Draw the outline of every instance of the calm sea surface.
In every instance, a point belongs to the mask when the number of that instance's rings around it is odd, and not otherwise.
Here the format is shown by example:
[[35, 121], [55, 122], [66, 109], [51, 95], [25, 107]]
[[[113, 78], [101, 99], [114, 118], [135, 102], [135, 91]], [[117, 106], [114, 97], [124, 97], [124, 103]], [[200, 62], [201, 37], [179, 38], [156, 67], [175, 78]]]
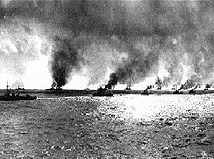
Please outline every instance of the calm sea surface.
[[214, 154], [214, 95], [153, 95], [149, 96], [133, 95], [117, 95], [113, 97], [82, 97], [40, 98], [39, 100], [31, 101], [0, 102], [0, 159], [19, 158], [27, 159], [34, 158], [66, 159], [85, 158], [146, 158], [213, 158]]

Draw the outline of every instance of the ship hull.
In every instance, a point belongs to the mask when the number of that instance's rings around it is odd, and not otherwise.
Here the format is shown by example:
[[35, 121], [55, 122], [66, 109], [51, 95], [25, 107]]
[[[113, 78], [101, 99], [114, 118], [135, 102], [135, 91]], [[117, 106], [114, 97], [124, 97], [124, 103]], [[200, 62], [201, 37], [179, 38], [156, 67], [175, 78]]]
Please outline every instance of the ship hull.
[[6, 96], [0, 96], [0, 101], [12, 101], [25, 100], [35, 100], [38, 98], [34, 96], [27, 97], [23, 96], [16, 97], [8, 96], [10, 97]]
[[113, 96], [113, 94], [111, 93], [93, 93], [92, 96]]

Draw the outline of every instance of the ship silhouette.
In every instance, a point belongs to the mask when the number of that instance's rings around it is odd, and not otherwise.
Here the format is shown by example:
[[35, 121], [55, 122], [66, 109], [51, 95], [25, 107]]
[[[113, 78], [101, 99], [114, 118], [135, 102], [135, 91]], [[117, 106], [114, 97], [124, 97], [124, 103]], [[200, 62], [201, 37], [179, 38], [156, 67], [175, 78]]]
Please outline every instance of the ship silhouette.
[[108, 89], [100, 87], [101, 88], [98, 88], [96, 92], [91, 95], [93, 96], [113, 96], [113, 93], [108, 90]]
[[11, 101], [26, 100], [35, 100], [38, 98], [35, 96], [31, 96], [28, 94], [24, 93], [25, 95], [21, 95], [23, 94], [23, 92], [20, 92], [20, 90], [26, 90], [23, 88], [19, 88], [19, 87], [15, 90], [10, 90], [8, 89], [9, 87], [7, 83], [7, 87], [6, 92], [3, 96], [0, 96], [0, 101]]

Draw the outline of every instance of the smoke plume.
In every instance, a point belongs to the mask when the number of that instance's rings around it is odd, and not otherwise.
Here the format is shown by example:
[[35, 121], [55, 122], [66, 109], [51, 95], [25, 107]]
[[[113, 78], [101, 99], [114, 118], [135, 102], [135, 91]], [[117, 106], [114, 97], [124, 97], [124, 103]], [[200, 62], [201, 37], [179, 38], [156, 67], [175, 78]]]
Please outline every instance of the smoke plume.
[[118, 78], [116, 74], [117, 73], [111, 73], [110, 76], [110, 80], [109, 80], [107, 85], [104, 87], [107, 89], [112, 89], [112, 87], [113, 87], [117, 84], [118, 80]]
[[[202, 1], [196, 1], [188, 0], [184, 1], [158, 0], [137, 0], [135, 1], [121, 0], [114, 1], [110, 0], [102, 0], [98, 1], [84, 0], [75, 1], [57, 0], [50, 1], [40, 0], [24, 0], [22, 1], [15, 0], [11, 1], [1, 1], [0, 6], [1, 7], [0, 20], [3, 24], [14, 19], [21, 18], [28, 21], [33, 19], [35, 24], [32, 28], [25, 25], [22, 27], [26, 33], [35, 33], [31, 30], [37, 30], [36, 26], [40, 25], [45, 37], [53, 43], [54, 48], [51, 55], [50, 70], [54, 81], [57, 87], [61, 87], [67, 83], [74, 74], [75, 70], [81, 71], [86, 68], [89, 84], [95, 84], [103, 81], [108, 69], [112, 70], [113, 74], [107, 86], [112, 86], [116, 83], [137, 83], [143, 81], [150, 76], [156, 76], [161, 73], [161, 79], [166, 86], [175, 83], [184, 83], [189, 79], [194, 83], [213, 82], [214, 63], [213, 62], [214, 57], [213, 53], [214, 49], [213, 35], [214, 23], [214, 2], [210, 0]], [[58, 42], [53, 40], [57, 35]], [[29, 59], [23, 59], [22, 63]], [[112, 78], [116, 79], [112, 84]], [[65, 39], [70, 42], [64, 42]], [[162, 71], [167, 73], [163, 74]]]
[[54, 82], [53, 81], [52, 88], [56, 87], [58, 89], [65, 85], [67, 82], [68, 78], [72, 72], [73, 69], [78, 69], [80, 61], [78, 51], [73, 47], [72, 46], [71, 41], [70, 41], [66, 39], [60, 39], [57, 37], [56, 36], [56, 41], [62, 46], [58, 46], [58, 50], [54, 52], [52, 56], [51, 67], [52, 74]]

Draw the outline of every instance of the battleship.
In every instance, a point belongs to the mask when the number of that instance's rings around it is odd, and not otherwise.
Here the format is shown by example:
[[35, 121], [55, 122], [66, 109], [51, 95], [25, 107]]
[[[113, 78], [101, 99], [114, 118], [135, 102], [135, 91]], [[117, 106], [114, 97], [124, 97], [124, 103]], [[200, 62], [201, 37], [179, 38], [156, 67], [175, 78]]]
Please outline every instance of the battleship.
[[113, 96], [113, 93], [107, 89], [105, 88], [99, 87], [101, 88], [98, 88], [96, 92], [92, 93], [92, 96]]
[[169, 89], [169, 87], [168, 87], [164, 89], [162, 87], [162, 82], [158, 77], [157, 80], [155, 84], [147, 86], [147, 88], [141, 92], [141, 95], [158, 94], [158, 95], [165, 94], [188, 94], [192, 95], [203, 94], [210, 94], [214, 93], [214, 89], [213, 88], [210, 84], [195, 84], [190, 82], [192, 81], [188, 80], [183, 84], [177, 85], [173, 85], [173, 88]]
[[7, 85], [6, 93], [4, 95], [0, 96], [0, 101], [11, 101], [26, 100], [35, 100], [38, 98], [35, 96], [30, 96], [30, 95], [25, 93], [25, 95], [20, 95], [24, 92], [20, 92], [20, 90], [25, 90], [23, 89], [18, 88], [15, 90], [9, 90], [8, 88], [9, 86]]
[[[34, 93], [37, 97], [41, 98], [46, 97], [61, 97], [80, 96], [109, 96], [131, 94], [151, 95], [163, 95], [167, 94], [176, 95], [191, 95], [210, 94], [214, 94], [214, 89], [212, 88], [206, 90], [197, 88], [197, 89], [180, 90], [164, 89], [159, 90], [151, 89], [144, 89], [146, 90], [141, 89], [135, 90], [136, 89], [128, 90], [119, 90], [115, 89], [109, 90], [105, 90], [103, 87], [102, 89], [92, 90], [83, 90], [67, 89], [57, 90], [29, 89], [24, 90], [29, 93], [28, 94], [33, 95]], [[11, 94], [13, 93], [8, 94], [6, 93], [5, 95], [5, 90], [1, 89], [0, 92], [2, 95], [0, 100], [4, 99], [3, 98], [7, 100], [9, 98], [8, 96], [16, 96], [17, 93], [14, 93], [14, 95]], [[20, 93], [19, 96], [22, 96], [20, 95], [25, 93]], [[21, 95], [25, 97], [27, 96], [25, 95]], [[19, 100], [21, 100], [20, 97]], [[14, 97], [13, 98], [15, 101]]]
[[[3, 96], [0, 96], [0, 100], [34, 100], [38, 98], [49, 97], [60, 97], [81, 96], [108, 96], [110, 97], [116, 95], [131, 94], [152, 95], [165, 95], [163, 94], [185, 95], [190, 94], [188, 95], [207, 94], [213, 94], [214, 92], [214, 86], [211, 84], [190, 84], [187, 82], [183, 84], [174, 84], [171, 88], [170, 84], [169, 86], [165, 86], [162, 81], [158, 78], [155, 84], [146, 86], [146, 89], [131, 89], [131, 84], [130, 84], [122, 90], [114, 89], [114, 85], [113, 85], [109, 82], [104, 88], [100, 87], [97, 89], [91, 89], [87, 88], [82, 90], [74, 89], [64, 89], [60, 87], [52, 87], [48, 89], [28, 89], [26, 90], [22, 88], [19, 88], [15, 90], [9, 90], [7, 85], [7, 90], [5, 89], [0, 89], [0, 94]], [[34, 96], [29, 96], [31, 95], [36, 95]]]

